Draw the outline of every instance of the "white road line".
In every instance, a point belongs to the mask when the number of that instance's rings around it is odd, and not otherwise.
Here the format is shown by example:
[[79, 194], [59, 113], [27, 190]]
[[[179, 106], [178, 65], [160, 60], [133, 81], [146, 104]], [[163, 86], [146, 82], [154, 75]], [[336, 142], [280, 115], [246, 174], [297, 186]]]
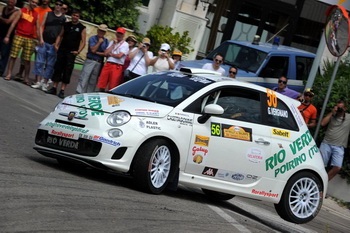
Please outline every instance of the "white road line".
[[236, 220], [226, 213], [221, 209], [217, 207], [209, 205], [208, 204], [209, 208], [210, 208], [223, 218], [233, 226], [241, 232], [246, 232], [248, 233], [252, 231], [250, 231], [245, 227], [237, 222]]

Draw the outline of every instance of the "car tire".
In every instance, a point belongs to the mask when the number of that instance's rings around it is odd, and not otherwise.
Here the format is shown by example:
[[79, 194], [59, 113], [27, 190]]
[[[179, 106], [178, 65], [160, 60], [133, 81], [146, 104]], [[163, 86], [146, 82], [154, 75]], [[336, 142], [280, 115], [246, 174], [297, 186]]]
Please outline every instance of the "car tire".
[[283, 192], [280, 202], [277, 204], [275, 204], [275, 208], [280, 217], [287, 221], [299, 224], [305, 223], [310, 221], [316, 217], [322, 206], [323, 198], [323, 186], [319, 178], [313, 173], [304, 171], [296, 174], [289, 180]]
[[165, 139], [155, 139], [148, 142], [141, 146], [135, 156], [135, 160], [133, 168], [133, 174], [135, 183], [137, 187], [144, 191], [154, 194], [160, 194], [166, 187], [168, 183], [174, 172], [174, 155], [170, 145]]
[[228, 194], [220, 192], [210, 190], [206, 189], [202, 189], [203, 193], [209, 198], [213, 200], [225, 201], [228, 200], [232, 199], [235, 195]]

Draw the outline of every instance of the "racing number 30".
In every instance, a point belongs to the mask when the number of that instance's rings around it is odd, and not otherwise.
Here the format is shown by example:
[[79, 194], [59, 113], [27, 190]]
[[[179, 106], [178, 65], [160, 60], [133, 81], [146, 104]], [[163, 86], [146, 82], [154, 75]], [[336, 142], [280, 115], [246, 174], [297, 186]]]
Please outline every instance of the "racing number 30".
[[221, 136], [221, 129], [220, 124], [216, 123], [212, 123], [211, 126], [211, 135], [216, 136]]
[[269, 89], [267, 89], [267, 103], [269, 107], [273, 107], [276, 108], [277, 106], [277, 97], [275, 91], [273, 91]]

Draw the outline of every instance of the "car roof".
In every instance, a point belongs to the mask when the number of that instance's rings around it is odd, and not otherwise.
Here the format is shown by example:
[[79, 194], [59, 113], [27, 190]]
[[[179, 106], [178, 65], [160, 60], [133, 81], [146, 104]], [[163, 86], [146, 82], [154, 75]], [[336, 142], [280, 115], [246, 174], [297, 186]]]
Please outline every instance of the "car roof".
[[291, 47], [282, 45], [277, 46], [269, 43], [263, 43], [259, 42], [258, 44], [252, 44], [252, 42], [246, 41], [241, 41], [227, 40], [229, 41], [224, 41], [228, 43], [233, 43], [249, 47], [268, 53], [272, 52], [275, 53], [279, 53], [283, 54], [287, 53], [291, 54], [300, 55], [306, 56], [315, 57], [315, 54], [312, 53], [307, 51]]

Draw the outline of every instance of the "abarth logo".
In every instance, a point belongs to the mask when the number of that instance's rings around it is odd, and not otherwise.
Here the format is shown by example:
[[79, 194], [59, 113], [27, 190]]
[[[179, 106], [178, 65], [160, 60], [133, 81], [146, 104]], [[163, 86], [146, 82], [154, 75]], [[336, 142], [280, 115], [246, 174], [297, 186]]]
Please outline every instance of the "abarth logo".
[[77, 112], [72, 111], [68, 113], [59, 113], [59, 115], [66, 116], [70, 122], [71, 121], [74, 119], [74, 118], [82, 120], [87, 120], [89, 119], [84, 116], [79, 116], [78, 117]]

